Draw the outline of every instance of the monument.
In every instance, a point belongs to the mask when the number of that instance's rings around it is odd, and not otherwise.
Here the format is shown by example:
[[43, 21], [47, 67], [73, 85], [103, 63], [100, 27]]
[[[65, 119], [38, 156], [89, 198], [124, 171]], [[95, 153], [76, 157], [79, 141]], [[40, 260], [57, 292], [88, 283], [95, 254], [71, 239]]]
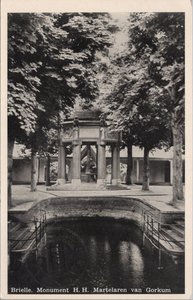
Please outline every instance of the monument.
[[[120, 154], [121, 132], [112, 132], [108, 126], [108, 122], [99, 111], [76, 111], [73, 117], [64, 121], [60, 126], [59, 139], [58, 164], [58, 178], [56, 184], [48, 189], [54, 188], [62, 190], [71, 190], [100, 189], [106, 189], [106, 147], [110, 145], [111, 153], [111, 185], [119, 185], [120, 181]], [[71, 145], [72, 149], [71, 176], [71, 182], [67, 181], [66, 166], [66, 147]]]

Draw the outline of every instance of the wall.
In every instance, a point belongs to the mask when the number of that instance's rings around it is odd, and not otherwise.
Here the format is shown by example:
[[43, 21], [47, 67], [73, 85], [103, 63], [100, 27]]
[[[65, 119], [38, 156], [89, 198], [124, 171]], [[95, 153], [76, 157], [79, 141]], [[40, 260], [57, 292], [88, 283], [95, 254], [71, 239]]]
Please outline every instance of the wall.
[[[46, 213], [46, 221], [53, 220], [57, 221], [61, 218], [92, 217], [108, 217], [116, 219], [123, 219], [136, 221], [139, 226], [143, 224], [144, 217], [144, 213], [148, 212], [153, 215], [155, 220], [164, 223], [171, 223], [175, 220], [184, 218], [184, 212], [182, 211], [163, 212], [149, 204], [143, 200], [138, 198], [126, 198], [122, 197], [106, 196], [100, 197], [94, 196], [96, 197], [53, 197], [43, 200], [39, 202], [34, 202], [34, 204], [29, 210], [24, 213], [17, 210], [10, 211], [9, 214], [10, 217], [15, 217], [22, 222], [28, 222], [36, 217], [36, 218], [40, 218], [45, 211]], [[84, 202], [84, 205], [81, 204]]]
[[[160, 160], [151, 160], [150, 158], [150, 183], [153, 184], [168, 183], [170, 182], [166, 180], [166, 169], [168, 173], [169, 172], [171, 171], [166, 168], [170, 161]], [[143, 160], [141, 159], [134, 159], [133, 163], [132, 182], [135, 183], [139, 183], [141, 184], [143, 180]], [[121, 182], [125, 182], [126, 171], [127, 167], [126, 164], [126, 160], [125, 158], [121, 158], [121, 160], [120, 160], [122, 164], [121, 169], [124, 170], [122, 169], [126, 170], [124, 172], [120, 172]], [[110, 160], [108, 159], [106, 164], [110, 165]], [[139, 170], [137, 173], [137, 165], [138, 163]], [[169, 174], [167, 174], [169, 178], [170, 178]], [[138, 172], [138, 177], [137, 175]]]
[[[150, 159], [150, 183], [153, 184], [169, 183], [170, 174], [169, 165], [169, 161], [165, 160], [156, 160]], [[30, 159], [14, 159], [13, 164], [13, 183], [15, 184], [30, 183], [31, 171]], [[134, 158], [132, 179], [133, 183], [142, 183], [143, 179], [143, 159], [138, 158]], [[42, 159], [37, 160], [37, 179], [38, 183], [45, 183], [45, 168], [46, 162], [45, 158], [40, 158]], [[121, 182], [125, 182], [126, 168], [126, 158], [121, 158]], [[69, 181], [71, 178], [72, 167], [70, 167], [71, 163], [71, 159], [70, 156], [67, 160], [67, 165], [68, 165], [67, 169], [69, 170], [68, 177]], [[139, 164], [139, 178], [137, 178], [137, 159]], [[107, 166], [111, 165], [111, 159], [107, 157]], [[111, 175], [107, 173], [107, 181], [110, 182]], [[57, 158], [52, 158], [51, 161], [57, 163]]]
[[31, 177], [31, 161], [28, 159], [14, 159], [13, 162], [13, 174], [12, 172], [13, 183], [17, 184], [18, 183], [30, 183]]
[[[166, 161], [159, 160], [150, 160], [150, 183], [165, 183], [165, 169]], [[139, 178], [138, 183], [142, 183], [143, 181], [143, 160], [139, 160]], [[134, 173], [135, 173], [135, 177], [137, 183], [136, 172], [136, 167]], [[136, 161], [135, 164], [137, 163]]]

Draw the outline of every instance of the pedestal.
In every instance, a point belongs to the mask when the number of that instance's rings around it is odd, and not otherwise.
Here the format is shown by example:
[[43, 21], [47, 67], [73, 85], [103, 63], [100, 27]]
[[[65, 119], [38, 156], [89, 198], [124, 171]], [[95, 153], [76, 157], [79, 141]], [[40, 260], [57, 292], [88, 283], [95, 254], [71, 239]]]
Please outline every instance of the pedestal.
[[79, 179], [72, 179], [71, 182], [71, 184], [77, 187], [81, 185], [81, 180]]

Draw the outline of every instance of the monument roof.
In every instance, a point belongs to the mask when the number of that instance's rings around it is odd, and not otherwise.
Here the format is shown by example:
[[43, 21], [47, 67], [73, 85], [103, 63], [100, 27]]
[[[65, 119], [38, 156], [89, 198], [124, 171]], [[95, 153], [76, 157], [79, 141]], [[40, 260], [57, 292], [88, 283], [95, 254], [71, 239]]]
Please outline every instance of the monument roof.
[[76, 117], [81, 120], [98, 120], [100, 119], [101, 111], [99, 110], [78, 110], [80, 111], [75, 111], [72, 117], [74, 118]]

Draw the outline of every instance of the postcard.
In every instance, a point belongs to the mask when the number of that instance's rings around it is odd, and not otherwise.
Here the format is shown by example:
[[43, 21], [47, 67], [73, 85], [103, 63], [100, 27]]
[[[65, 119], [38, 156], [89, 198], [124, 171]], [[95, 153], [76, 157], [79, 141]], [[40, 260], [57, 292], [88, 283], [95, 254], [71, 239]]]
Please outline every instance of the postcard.
[[192, 68], [192, 19], [190, 0], [159, 1], [147, 0], [110, 1], [20, 0], [2, 0], [1, 5], [1, 198], [1, 299], [191, 299], [192, 295], [192, 97], [191, 90]]

